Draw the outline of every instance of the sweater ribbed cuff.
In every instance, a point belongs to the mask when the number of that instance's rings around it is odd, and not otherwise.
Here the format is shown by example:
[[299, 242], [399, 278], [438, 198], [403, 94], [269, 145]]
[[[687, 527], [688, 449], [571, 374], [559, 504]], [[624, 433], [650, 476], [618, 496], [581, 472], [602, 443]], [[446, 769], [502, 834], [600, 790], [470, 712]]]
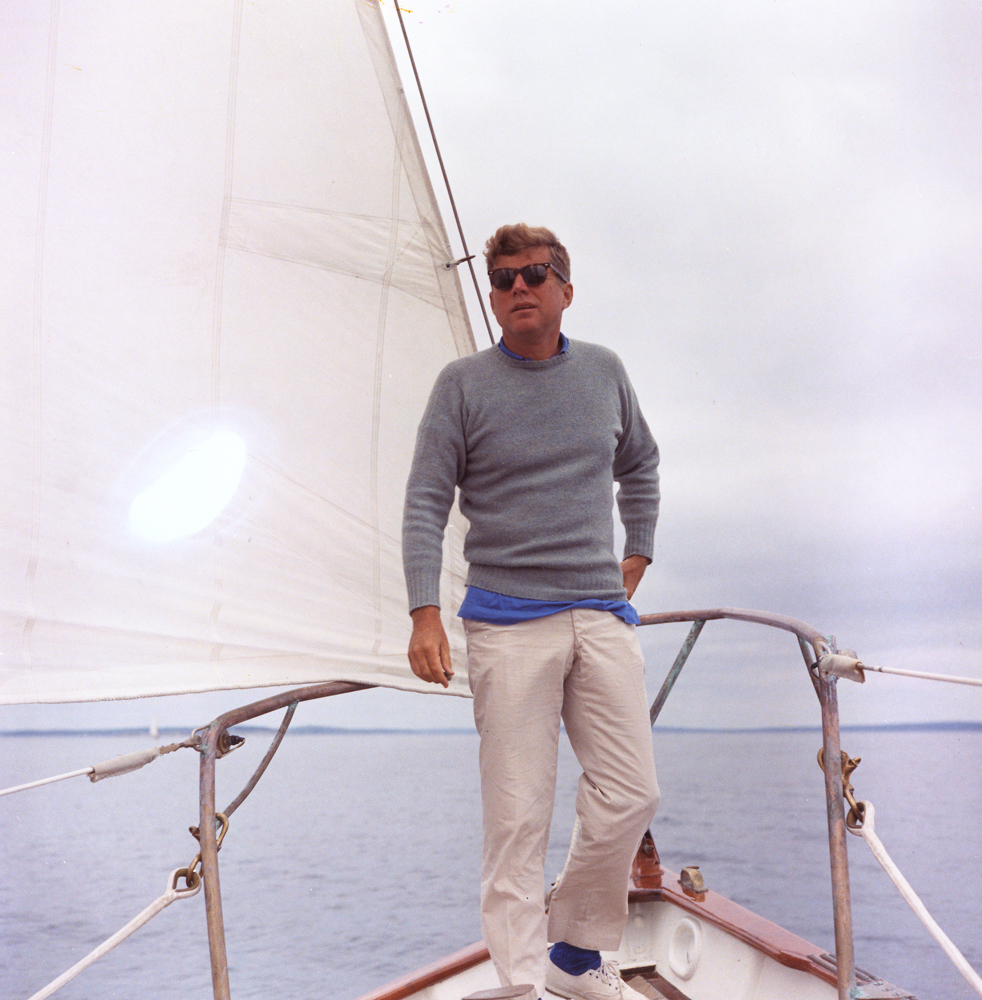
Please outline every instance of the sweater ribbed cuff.
[[624, 552], [624, 558], [636, 554], [644, 557], [651, 561], [653, 561], [655, 524], [651, 523], [631, 526], [627, 528]]
[[420, 607], [431, 605], [440, 607], [440, 573], [439, 568], [436, 572], [424, 570], [407, 571], [406, 578], [410, 612]]

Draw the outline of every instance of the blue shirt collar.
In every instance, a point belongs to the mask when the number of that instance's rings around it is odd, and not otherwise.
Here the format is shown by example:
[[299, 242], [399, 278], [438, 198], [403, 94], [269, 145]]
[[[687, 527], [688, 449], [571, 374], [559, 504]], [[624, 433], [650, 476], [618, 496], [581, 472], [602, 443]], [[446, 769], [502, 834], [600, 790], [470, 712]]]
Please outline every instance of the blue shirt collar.
[[[503, 338], [498, 341], [497, 347], [508, 356], [518, 360], [529, 360], [514, 352], [505, 346]], [[559, 354], [565, 353], [568, 347], [568, 338], [562, 333], [560, 333], [559, 348]]]

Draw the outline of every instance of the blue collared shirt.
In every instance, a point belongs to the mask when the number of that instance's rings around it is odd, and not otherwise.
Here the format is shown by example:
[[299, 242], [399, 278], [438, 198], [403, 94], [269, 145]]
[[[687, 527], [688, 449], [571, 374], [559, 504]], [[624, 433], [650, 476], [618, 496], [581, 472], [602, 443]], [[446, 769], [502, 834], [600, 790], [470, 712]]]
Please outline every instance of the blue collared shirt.
[[[512, 351], [506, 347], [502, 337], [497, 345], [502, 352], [507, 355], [518, 360], [530, 360]], [[560, 333], [559, 348], [558, 354], [566, 353], [568, 346], [568, 339], [564, 334]]]

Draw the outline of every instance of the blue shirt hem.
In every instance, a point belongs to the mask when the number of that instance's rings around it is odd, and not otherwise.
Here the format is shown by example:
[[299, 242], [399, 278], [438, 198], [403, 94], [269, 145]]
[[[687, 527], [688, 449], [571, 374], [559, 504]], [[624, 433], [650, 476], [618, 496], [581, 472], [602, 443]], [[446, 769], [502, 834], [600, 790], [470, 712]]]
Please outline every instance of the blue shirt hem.
[[610, 612], [629, 624], [640, 625], [640, 620], [636, 610], [628, 601], [609, 601], [597, 599], [587, 599], [576, 601], [547, 601], [518, 598], [487, 591], [470, 585], [458, 612], [458, 617], [492, 624], [509, 625], [547, 616], [571, 609], [584, 608]]

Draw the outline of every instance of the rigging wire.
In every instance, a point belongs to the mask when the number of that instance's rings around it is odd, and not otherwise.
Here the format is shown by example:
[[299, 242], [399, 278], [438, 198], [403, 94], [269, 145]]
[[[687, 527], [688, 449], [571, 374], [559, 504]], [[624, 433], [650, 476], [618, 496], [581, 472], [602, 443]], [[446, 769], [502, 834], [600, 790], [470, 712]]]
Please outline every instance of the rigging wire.
[[425, 116], [459, 234], [464, 255], [461, 260], [447, 264], [448, 269], [466, 260], [469, 269], [485, 323], [492, 345], [495, 341], [472, 260], [474, 255], [470, 255], [444, 163], [441, 152], [427, 104], [404, 22], [399, 0], [394, 0], [394, 4]]

